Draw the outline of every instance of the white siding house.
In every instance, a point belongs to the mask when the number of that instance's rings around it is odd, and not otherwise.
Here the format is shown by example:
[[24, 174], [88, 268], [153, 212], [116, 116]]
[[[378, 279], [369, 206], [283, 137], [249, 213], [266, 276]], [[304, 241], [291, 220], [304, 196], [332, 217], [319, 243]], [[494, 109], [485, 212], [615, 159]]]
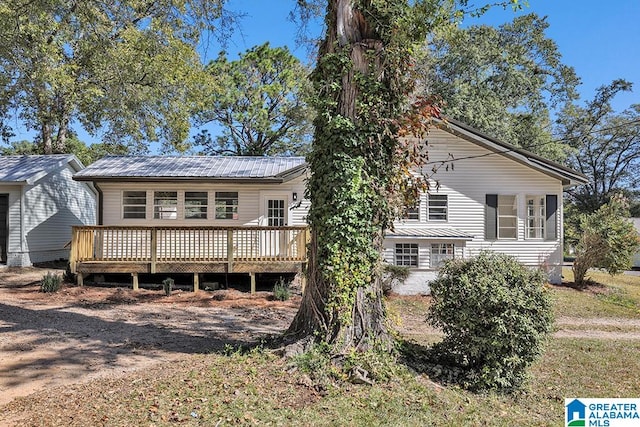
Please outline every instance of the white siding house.
[[309, 203], [304, 200], [306, 163], [303, 157], [217, 157], [197, 156], [193, 157], [141, 156], [107, 156], [74, 175], [75, 181], [91, 181], [100, 192], [99, 215], [99, 224], [111, 226], [228, 226], [273, 225], [284, 226], [305, 225], [306, 207]]
[[[640, 269], [640, 251], [639, 251], [634, 254], [632, 261], [632, 268], [636, 269]], [[640, 218], [631, 218], [631, 219], [638, 234], [639, 239], [640, 237]]]
[[82, 165], [74, 155], [18, 155], [14, 156], [0, 156], [0, 262], [8, 266], [28, 266], [34, 263], [68, 258], [69, 248], [65, 247], [71, 239], [71, 226], [76, 225], [95, 224], [96, 214], [96, 193], [91, 184], [75, 182], [72, 178], [73, 174], [82, 169]]
[[552, 283], [561, 282], [563, 227], [562, 193], [565, 188], [586, 183], [586, 177], [562, 166], [489, 137], [457, 121], [439, 122], [427, 137], [429, 160], [424, 172], [430, 179], [430, 191], [422, 196], [417, 211], [408, 218], [396, 222], [394, 230], [388, 231], [384, 246], [384, 257], [387, 262], [398, 265], [410, 265], [414, 271], [405, 286], [409, 292], [428, 292], [427, 282], [436, 276], [439, 264], [446, 258], [464, 258], [476, 255], [482, 250], [492, 250], [514, 256], [525, 265], [543, 268]]
[[[561, 279], [563, 228], [562, 195], [565, 188], [586, 183], [586, 178], [579, 173], [492, 138], [456, 121], [450, 120], [436, 124], [427, 137], [430, 161], [423, 172], [430, 177], [430, 191], [422, 196], [419, 205], [387, 232], [382, 255], [387, 263], [410, 267], [412, 273], [403, 289], [413, 293], [429, 293], [428, 281], [434, 278], [442, 263], [449, 258], [464, 258], [476, 255], [482, 250], [494, 250], [514, 256], [528, 266], [544, 268], [551, 282], [558, 283]], [[106, 157], [73, 176], [77, 181], [91, 181], [100, 192], [99, 223], [108, 226], [289, 226], [304, 225], [309, 203], [303, 196], [305, 192], [306, 163], [302, 157]]]

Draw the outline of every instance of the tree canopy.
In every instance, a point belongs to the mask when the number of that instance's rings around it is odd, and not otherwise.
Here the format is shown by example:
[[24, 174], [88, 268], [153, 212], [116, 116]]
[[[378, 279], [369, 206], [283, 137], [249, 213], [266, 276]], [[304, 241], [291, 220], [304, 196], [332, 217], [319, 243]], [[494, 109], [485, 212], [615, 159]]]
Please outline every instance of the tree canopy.
[[201, 146], [206, 154], [252, 155], [257, 156], [281, 154], [302, 154], [307, 151], [312, 131], [312, 109], [308, 102], [312, 87], [307, 75], [309, 71], [290, 52], [286, 47], [270, 47], [269, 42], [248, 50], [235, 61], [229, 61], [224, 51], [205, 68], [216, 84], [204, 100], [203, 110], [196, 115], [198, 124], [214, 123], [222, 127], [222, 133], [214, 138], [205, 130], [196, 137], [196, 143]]
[[598, 89], [593, 99], [580, 106], [573, 104], [566, 107], [562, 112], [558, 120], [557, 133], [560, 138], [568, 143], [572, 149], [568, 158], [569, 165], [589, 177], [590, 182], [586, 185], [572, 189], [568, 193], [571, 201], [579, 211], [587, 213], [595, 211], [608, 202], [613, 194], [621, 192], [631, 195], [636, 194], [640, 188], [640, 104], [634, 104], [620, 113], [616, 113], [611, 106], [612, 99], [620, 92], [632, 90], [632, 83], [619, 79]]
[[17, 0], [0, 2], [0, 128], [6, 136], [16, 122], [28, 130], [36, 130], [39, 135], [38, 142], [45, 153], [62, 152], [72, 126], [80, 125], [91, 135], [101, 134], [105, 141], [161, 141], [179, 146], [187, 136], [190, 126], [190, 116], [198, 101], [199, 89], [205, 86], [200, 60], [195, 50], [203, 30], [213, 30], [215, 21], [222, 12], [222, 0], [109, 1], [42, 0]]
[[549, 25], [546, 19], [533, 14], [517, 17], [511, 22], [495, 27], [484, 25], [450, 28], [436, 28], [424, 48], [423, 57], [418, 62], [419, 77], [424, 93], [442, 97], [444, 114], [464, 122], [495, 137], [556, 160], [562, 159], [564, 152], [562, 143], [553, 143], [550, 111], [563, 106], [576, 98], [576, 85], [580, 82], [572, 68], [563, 64], [556, 43], [544, 34]]

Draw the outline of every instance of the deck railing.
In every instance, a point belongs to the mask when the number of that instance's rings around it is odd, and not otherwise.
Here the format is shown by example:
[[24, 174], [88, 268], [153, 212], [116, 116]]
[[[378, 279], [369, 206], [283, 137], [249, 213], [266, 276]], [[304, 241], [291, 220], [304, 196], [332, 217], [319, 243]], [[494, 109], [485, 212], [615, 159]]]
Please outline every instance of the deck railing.
[[120, 263], [129, 262], [149, 262], [154, 273], [156, 263], [183, 262], [215, 263], [252, 262], [306, 262], [306, 244], [308, 240], [308, 228], [303, 226], [265, 227], [253, 226], [225, 227], [207, 226], [203, 227], [193, 226], [73, 226], [70, 259], [71, 269], [75, 274], [77, 263], [88, 262]]

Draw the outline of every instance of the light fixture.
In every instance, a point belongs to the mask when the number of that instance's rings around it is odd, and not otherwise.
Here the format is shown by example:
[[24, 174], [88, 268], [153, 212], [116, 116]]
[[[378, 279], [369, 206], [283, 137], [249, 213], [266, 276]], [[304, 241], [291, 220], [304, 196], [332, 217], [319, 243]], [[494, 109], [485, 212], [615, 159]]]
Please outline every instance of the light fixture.
[[293, 201], [297, 201], [297, 192], [293, 192], [292, 195], [292, 199]]

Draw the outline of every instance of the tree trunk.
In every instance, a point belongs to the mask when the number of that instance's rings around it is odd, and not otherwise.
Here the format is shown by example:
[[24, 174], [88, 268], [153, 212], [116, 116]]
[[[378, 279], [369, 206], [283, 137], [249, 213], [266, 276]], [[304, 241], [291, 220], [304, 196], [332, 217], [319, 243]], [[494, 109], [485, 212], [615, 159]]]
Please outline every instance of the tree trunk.
[[41, 137], [42, 141], [43, 153], [47, 155], [53, 154], [52, 135], [52, 129], [50, 123], [46, 122], [42, 123], [41, 130]]
[[392, 342], [387, 326], [381, 282], [380, 254], [384, 232], [389, 223], [386, 194], [393, 157], [395, 140], [388, 134], [389, 118], [399, 103], [383, 67], [384, 41], [372, 29], [362, 11], [356, 9], [355, 0], [330, 0], [327, 11], [327, 35], [320, 49], [318, 64], [313, 77], [321, 99], [317, 104], [316, 132], [309, 161], [311, 170], [309, 182], [310, 209], [308, 218], [312, 231], [307, 272], [308, 282], [300, 308], [287, 333], [288, 337], [306, 344], [319, 340], [330, 344], [336, 356], [345, 355], [350, 351], [391, 350]]

